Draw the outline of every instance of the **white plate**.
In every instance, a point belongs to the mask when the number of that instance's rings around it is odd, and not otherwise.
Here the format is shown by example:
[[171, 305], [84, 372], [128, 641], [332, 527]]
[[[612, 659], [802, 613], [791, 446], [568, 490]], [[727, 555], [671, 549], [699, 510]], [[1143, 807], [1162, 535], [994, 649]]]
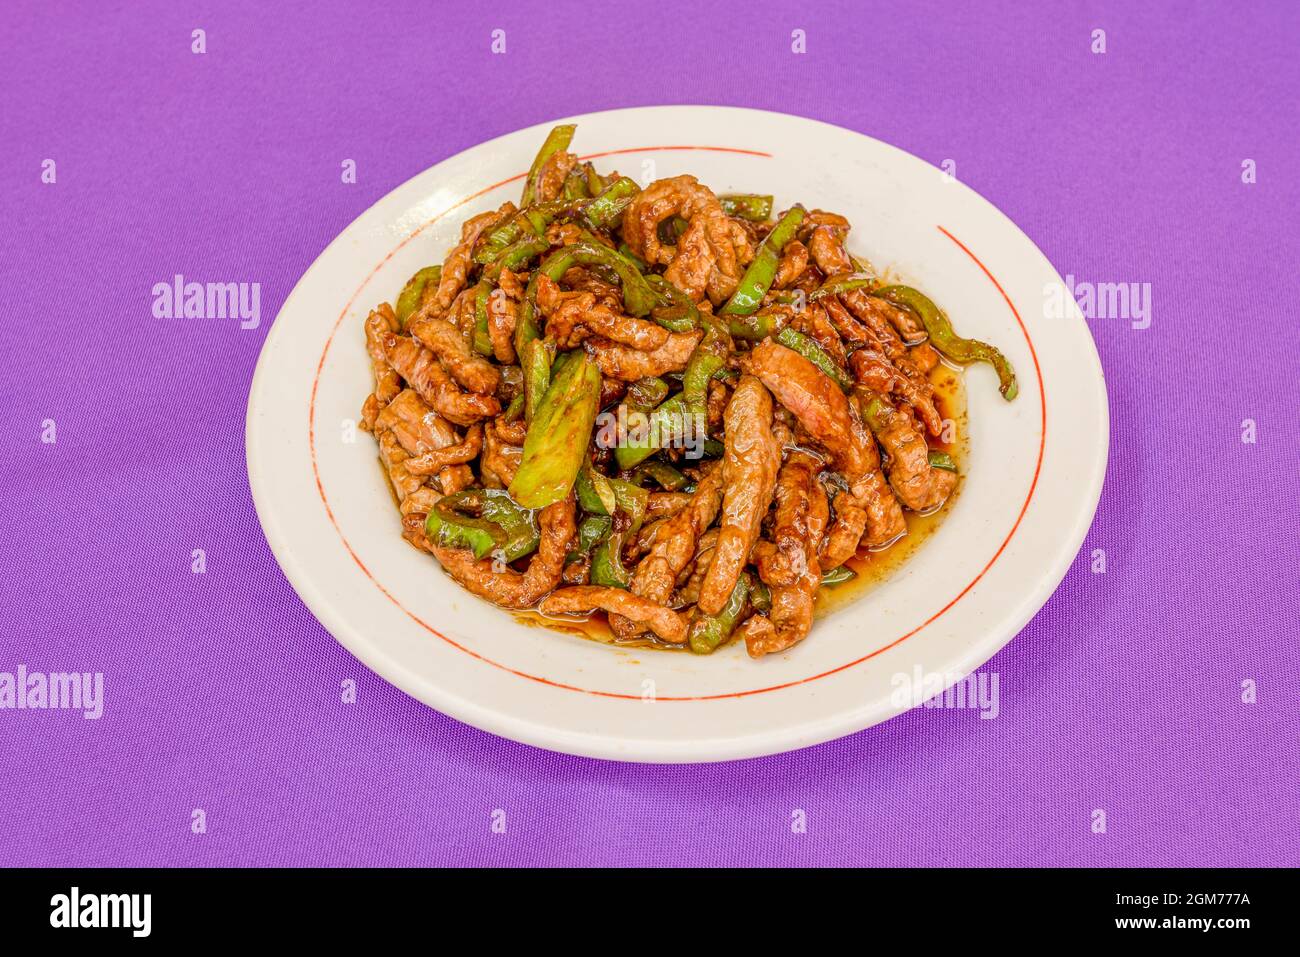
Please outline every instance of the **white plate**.
[[810, 637], [789, 652], [754, 662], [736, 645], [710, 657], [613, 647], [526, 625], [464, 591], [400, 538], [399, 518], [369, 435], [349, 432], [373, 383], [361, 326], [369, 308], [395, 295], [414, 270], [442, 259], [466, 217], [518, 197], [524, 172], [552, 122], [509, 134], [452, 157], [403, 184], [362, 214], [331, 243], [292, 290], [267, 337], [250, 391], [246, 439], [251, 489], [265, 534], [288, 579], [322, 624], [369, 667], [402, 690], [461, 721], [515, 740], [569, 753], [619, 760], [689, 762], [743, 758], [799, 748], [866, 728], [913, 705], [899, 696], [903, 674], [958, 676], [972, 672], [1017, 633], [1055, 590], [1085, 537], [1098, 501], [1107, 458], [1108, 418], [1104, 381], [1093, 340], [1070, 296], [1063, 319], [1044, 306], [1060, 278], [1034, 244], [992, 204], [914, 156], [855, 132], [799, 117], [736, 108], [676, 106], [608, 111], [577, 117], [576, 152], [642, 181], [689, 172], [718, 191], [772, 192], [779, 209], [796, 201], [845, 213], [854, 225], [849, 248], [921, 287], [952, 315], [960, 333], [998, 343], [1019, 371], [1020, 396], [1009, 404], [998, 395], [993, 370], [981, 364], [966, 372], [971, 447], [963, 492], [941, 527], [888, 582], [816, 624]]

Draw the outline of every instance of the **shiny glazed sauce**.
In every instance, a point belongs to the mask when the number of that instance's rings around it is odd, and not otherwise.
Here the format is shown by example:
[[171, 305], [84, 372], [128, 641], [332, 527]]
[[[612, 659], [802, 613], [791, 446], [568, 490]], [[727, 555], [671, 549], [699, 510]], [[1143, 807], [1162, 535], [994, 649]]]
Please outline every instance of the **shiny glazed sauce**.
[[[856, 601], [887, 579], [916, 552], [943, 521], [960, 495], [963, 485], [959, 481], [953, 493], [940, 509], [924, 515], [909, 511], [904, 512], [908, 533], [888, 547], [877, 551], [861, 551], [845, 564], [856, 573], [856, 578], [838, 585], [820, 587], [816, 601], [815, 618], [819, 619]], [[931, 449], [950, 453], [960, 474], [964, 476], [968, 446], [967, 413], [964, 377], [960, 369], [941, 361], [930, 373], [936, 407], [943, 419], [951, 421], [951, 443], [927, 435]], [[522, 624], [554, 630], [599, 642], [623, 647], [685, 652], [685, 646], [662, 642], [648, 634], [629, 640], [618, 639], [609, 627], [607, 615], [600, 610], [583, 619], [559, 619], [546, 617], [535, 611], [515, 612], [515, 616]], [[809, 639], [815, 638], [815, 626]]]

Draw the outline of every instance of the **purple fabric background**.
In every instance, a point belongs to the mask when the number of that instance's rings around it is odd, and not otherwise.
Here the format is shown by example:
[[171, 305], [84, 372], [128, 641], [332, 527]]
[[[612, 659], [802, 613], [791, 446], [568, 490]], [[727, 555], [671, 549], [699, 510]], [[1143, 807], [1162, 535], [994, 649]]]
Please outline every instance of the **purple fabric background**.
[[[794, 864], [1275, 865], [1300, 863], [1300, 655], [1297, 651], [1296, 312], [1298, 6], [1082, 4], [1047, 12], [1034, 4], [746, 4], [732, 11], [667, 2], [592, 18], [590, 3], [412, 4], [366, 13], [343, 4], [168, 3], [8, 5], [0, 55], [0, 116], [5, 370], [0, 669], [103, 671], [105, 716], [0, 710], [0, 864]], [[855, 128], [941, 163], [1008, 213], [1061, 269], [1082, 280], [1151, 283], [1154, 322], [1144, 331], [1119, 318], [1092, 321], [1110, 387], [1113, 449], [1104, 497], [1083, 551], [1053, 600], [988, 667], [1001, 675], [1001, 716], [919, 709], [871, 730], [797, 754], [709, 767], [629, 767], [547, 753], [468, 728], [392, 690], [334, 642], [298, 600], [271, 557], [250, 502], [243, 455], [244, 403], [263, 335], [292, 285], [332, 237], [379, 196], [432, 163], [502, 132], [574, 112], [657, 103], [715, 103], [779, 109]], [[198, 280], [261, 282], [262, 328], [241, 332], [234, 321], [154, 319], [150, 288], [179, 272]], [[339, 704], [342, 679], [357, 679], [359, 702]], [[507, 30], [507, 55], [489, 53], [491, 29]], [[1108, 53], [1089, 53], [1092, 29], [1106, 29]], [[342, 159], [357, 160], [358, 183], [340, 183]], [[191, 574], [191, 549], [206, 549], [207, 574]], [[191, 809], [207, 811], [207, 834], [191, 834]], [[190, 53], [193, 28], [207, 30], [207, 54]], [[794, 28], [807, 31], [807, 54], [789, 52]], [[57, 445], [39, 441], [44, 419], [57, 420]], [[43, 159], [57, 160], [57, 184], [41, 184]], [[1257, 681], [1258, 703], [1241, 703], [1242, 680]], [[1107, 833], [1091, 833], [1092, 809], [1106, 809]], [[807, 811], [807, 834], [790, 832], [794, 808]], [[1241, 183], [1244, 158], [1258, 163], [1258, 183]], [[1257, 444], [1241, 442], [1242, 420], [1257, 422]], [[1106, 574], [1089, 570], [1095, 548], [1106, 550]], [[506, 834], [488, 827], [495, 808], [506, 810]]]

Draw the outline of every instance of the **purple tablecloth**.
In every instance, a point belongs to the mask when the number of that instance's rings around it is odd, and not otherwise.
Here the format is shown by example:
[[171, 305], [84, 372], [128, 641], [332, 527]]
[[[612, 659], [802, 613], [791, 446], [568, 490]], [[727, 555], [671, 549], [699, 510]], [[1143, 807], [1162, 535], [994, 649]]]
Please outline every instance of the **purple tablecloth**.
[[[792, 864], [1275, 865], [1300, 863], [1300, 655], [1297, 651], [1296, 326], [1298, 6], [1092, 4], [1049, 12], [1027, 5], [747, 3], [728, 13], [706, 4], [656, 3], [653, 16], [555, 1], [501, 5], [413, 4], [385, 12], [328, 4], [44, 4], [11, 4], [0, 51], [0, 114], [5, 368], [0, 671], [103, 673], [102, 713], [0, 708], [0, 864]], [[849, 738], [785, 756], [712, 766], [625, 766], [546, 753], [460, 725], [387, 686], [338, 645], [297, 599], [269, 552], [250, 501], [243, 450], [246, 392], [263, 337], [285, 295], [327, 242], [377, 198], [432, 163], [493, 136], [565, 114], [655, 103], [712, 103], [776, 109], [849, 126], [943, 165], [1007, 212], [1083, 292], [1100, 283], [1128, 283], [1150, 313], [1103, 300], [1091, 322], [1110, 386], [1111, 463], [1096, 523], [1059, 592], [985, 671], [999, 673], [1000, 715], [922, 708]], [[151, 289], [174, 278], [260, 284], [260, 326], [242, 331], [237, 320], [156, 318]], [[356, 160], [356, 184], [340, 181], [343, 160]], [[357, 682], [356, 704], [340, 702], [347, 678]], [[493, 29], [505, 30], [505, 54], [492, 53]]]

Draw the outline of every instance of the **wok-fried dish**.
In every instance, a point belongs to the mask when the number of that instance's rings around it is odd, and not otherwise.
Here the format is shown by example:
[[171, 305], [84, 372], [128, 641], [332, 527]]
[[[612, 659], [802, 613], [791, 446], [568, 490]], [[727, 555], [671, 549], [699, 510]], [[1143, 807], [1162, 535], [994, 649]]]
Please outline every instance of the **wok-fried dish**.
[[627, 176], [603, 175], [568, 151], [574, 127], [552, 130], [528, 173], [521, 201], [471, 217], [443, 262], [416, 272], [396, 299], [371, 311], [363, 327], [376, 381], [362, 411], [400, 505], [404, 537], [468, 590], [502, 607], [563, 619], [604, 612], [615, 640], [658, 642], [704, 654], [739, 639], [754, 658], [788, 649], [808, 635], [819, 590], [853, 576], [844, 564], [858, 553], [887, 548], [907, 533], [906, 513], [941, 509], [960, 479], [939, 438], [944, 429], [930, 374], [941, 361], [992, 363], [1008, 400], [1017, 394], [1014, 373], [997, 348], [956, 336], [945, 313], [916, 289], [887, 283], [845, 249], [850, 223], [841, 215], [796, 205], [773, 216], [771, 196], [716, 194], [688, 174], [640, 186]]

